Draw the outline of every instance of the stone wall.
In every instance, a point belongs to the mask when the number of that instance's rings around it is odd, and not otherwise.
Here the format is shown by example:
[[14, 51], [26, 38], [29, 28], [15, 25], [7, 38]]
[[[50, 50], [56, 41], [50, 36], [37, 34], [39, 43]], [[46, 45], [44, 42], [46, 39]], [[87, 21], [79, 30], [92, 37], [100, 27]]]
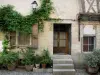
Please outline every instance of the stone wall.
[[96, 30], [96, 48], [99, 49], [100, 49], [100, 25], [97, 25]]
[[[62, 0], [64, 1], [60, 0], [52, 0], [54, 8], [54, 10], [50, 16], [50, 17], [54, 18], [58, 18], [62, 19], [62, 21], [54, 22], [55, 21], [44, 22], [44, 32], [40, 32], [38, 37], [39, 39], [39, 49], [35, 51], [40, 54], [41, 54], [42, 50], [44, 49], [48, 49], [51, 55], [53, 55], [53, 24], [56, 23], [60, 23], [71, 24], [71, 37], [72, 35], [71, 40], [71, 54], [75, 64], [76, 69], [77, 68], [82, 68], [84, 62], [83, 60], [84, 56], [84, 52], [82, 52], [81, 45], [82, 41], [80, 40], [79, 42], [78, 37], [79, 36], [78, 33], [79, 33], [78, 30], [77, 14], [80, 12], [79, 3], [80, 0]], [[34, 1], [32, 0], [0, 0], [0, 5], [5, 5], [10, 4], [15, 6], [15, 9], [13, 10], [16, 10], [22, 14], [23, 15], [27, 15], [31, 13], [32, 8], [31, 3]], [[96, 45], [96, 48], [100, 48], [100, 26], [98, 25], [97, 24], [96, 35], [96, 40], [97, 38], [96, 43], [97, 41]], [[0, 51], [2, 48], [2, 44], [3, 38], [4, 38], [2, 33], [0, 31]], [[82, 32], [83, 27], [81, 25], [81, 35], [80, 35], [82, 39], [83, 35], [83, 30]]]

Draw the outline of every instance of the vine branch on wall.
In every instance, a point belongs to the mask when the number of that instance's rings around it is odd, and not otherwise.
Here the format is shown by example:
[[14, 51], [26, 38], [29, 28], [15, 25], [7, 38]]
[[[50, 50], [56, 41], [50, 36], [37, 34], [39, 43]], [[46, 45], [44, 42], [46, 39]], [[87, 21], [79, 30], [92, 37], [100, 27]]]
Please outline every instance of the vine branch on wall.
[[32, 33], [32, 25], [35, 25], [33, 24], [38, 23], [39, 31], [43, 31], [44, 26], [43, 22], [45, 19], [49, 19], [49, 16], [52, 10], [53, 9], [51, 0], [41, 0], [41, 6], [38, 10], [34, 11], [31, 11], [33, 12], [29, 15], [25, 16], [23, 16], [19, 13], [16, 11], [12, 9], [15, 8], [11, 5], [8, 5], [0, 7], [0, 30], [5, 32], [16, 31], [22, 32], [25, 33]]

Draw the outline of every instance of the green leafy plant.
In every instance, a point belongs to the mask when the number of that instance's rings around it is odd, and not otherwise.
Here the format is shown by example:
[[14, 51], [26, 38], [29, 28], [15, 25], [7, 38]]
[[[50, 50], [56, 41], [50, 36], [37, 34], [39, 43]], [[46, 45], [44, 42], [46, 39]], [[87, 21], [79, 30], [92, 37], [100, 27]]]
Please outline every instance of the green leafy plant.
[[22, 60], [22, 64], [27, 65], [33, 65], [35, 63], [35, 59], [34, 52], [32, 48], [29, 48], [26, 50], [27, 51], [23, 53], [24, 59]]
[[48, 64], [49, 63], [49, 59], [42, 59], [41, 64]]
[[41, 0], [41, 6], [38, 10], [34, 11], [31, 11], [33, 12], [29, 15], [25, 16], [23, 16], [19, 13], [16, 11], [12, 9], [15, 8], [11, 5], [4, 6], [0, 7], [0, 30], [5, 31], [3, 32], [17, 31], [27, 33], [32, 33], [32, 25], [35, 25], [33, 24], [38, 23], [39, 31], [43, 31], [44, 26], [43, 22], [45, 22], [43, 21], [49, 19], [49, 16], [52, 10], [53, 9], [51, 0]]
[[41, 60], [41, 56], [37, 55], [35, 57], [35, 64], [40, 64]]
[[42, 58], [41, 63], [44, 64], [42, 63], [47, 64], [51, 64], [52, 63], [52, 59], [51, 58], [48, 50], [44, 50], [42, 53]]
[[13, 52], [9, 52], [6, 54], [3, 53], [0, 57], [0, 60], [3, 65], [12, 65], [13, 63], [17, 63], [15, 62], [17, 61], [19, 57], [18, 53]]
[[93, 53], [96, 57], [97, 55], [98, 61], [98, 65], [100, 65], [100, 49], [97, 49], [93, 51]]
[[7, 53], [7, 52], [9, 41], [6, 39], [5, 38], [2, 44], [3, 46], [3, 53]]
[[90, 54], [89, 54], [85, 56], [85, 60], [86, 64], [90, 67], [97, 67], [98, 66], [98, 62], [99, 60], [97, 56], [96, 56], [92, 53]]

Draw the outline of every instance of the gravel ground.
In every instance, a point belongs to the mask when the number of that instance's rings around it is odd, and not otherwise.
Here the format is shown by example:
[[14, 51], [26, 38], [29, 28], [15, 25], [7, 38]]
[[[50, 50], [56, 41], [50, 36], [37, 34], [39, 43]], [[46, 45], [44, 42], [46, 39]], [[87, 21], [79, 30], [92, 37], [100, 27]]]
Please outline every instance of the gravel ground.
[[100, 75], [100, 73], [96, 74], [89, 74], [83, 69], [76, 69], [76, 75]]
[[[10, 71], [4, 70], [0, 70], [0, 75], [54, 75], [51, 73], [37, 73], [24, 71], [18, 71], [20, 70], [16, 71]], [[88, 74], [84, 71], [86, 70], [81, 69], [77, 69], [76, 71], [76, 75], [91, 75], [89, 74]], [[96, 74], [93, 75], [100, 75], [100, 73]]]

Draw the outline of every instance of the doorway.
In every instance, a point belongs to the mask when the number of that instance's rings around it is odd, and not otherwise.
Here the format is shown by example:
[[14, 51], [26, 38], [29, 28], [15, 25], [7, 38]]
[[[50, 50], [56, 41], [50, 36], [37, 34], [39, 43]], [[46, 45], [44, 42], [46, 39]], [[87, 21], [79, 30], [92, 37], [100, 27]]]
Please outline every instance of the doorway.
[[56, 54], [71, 54], [71, 24], [54, 24], [54, 30], [53, 43], [53, 53]]

